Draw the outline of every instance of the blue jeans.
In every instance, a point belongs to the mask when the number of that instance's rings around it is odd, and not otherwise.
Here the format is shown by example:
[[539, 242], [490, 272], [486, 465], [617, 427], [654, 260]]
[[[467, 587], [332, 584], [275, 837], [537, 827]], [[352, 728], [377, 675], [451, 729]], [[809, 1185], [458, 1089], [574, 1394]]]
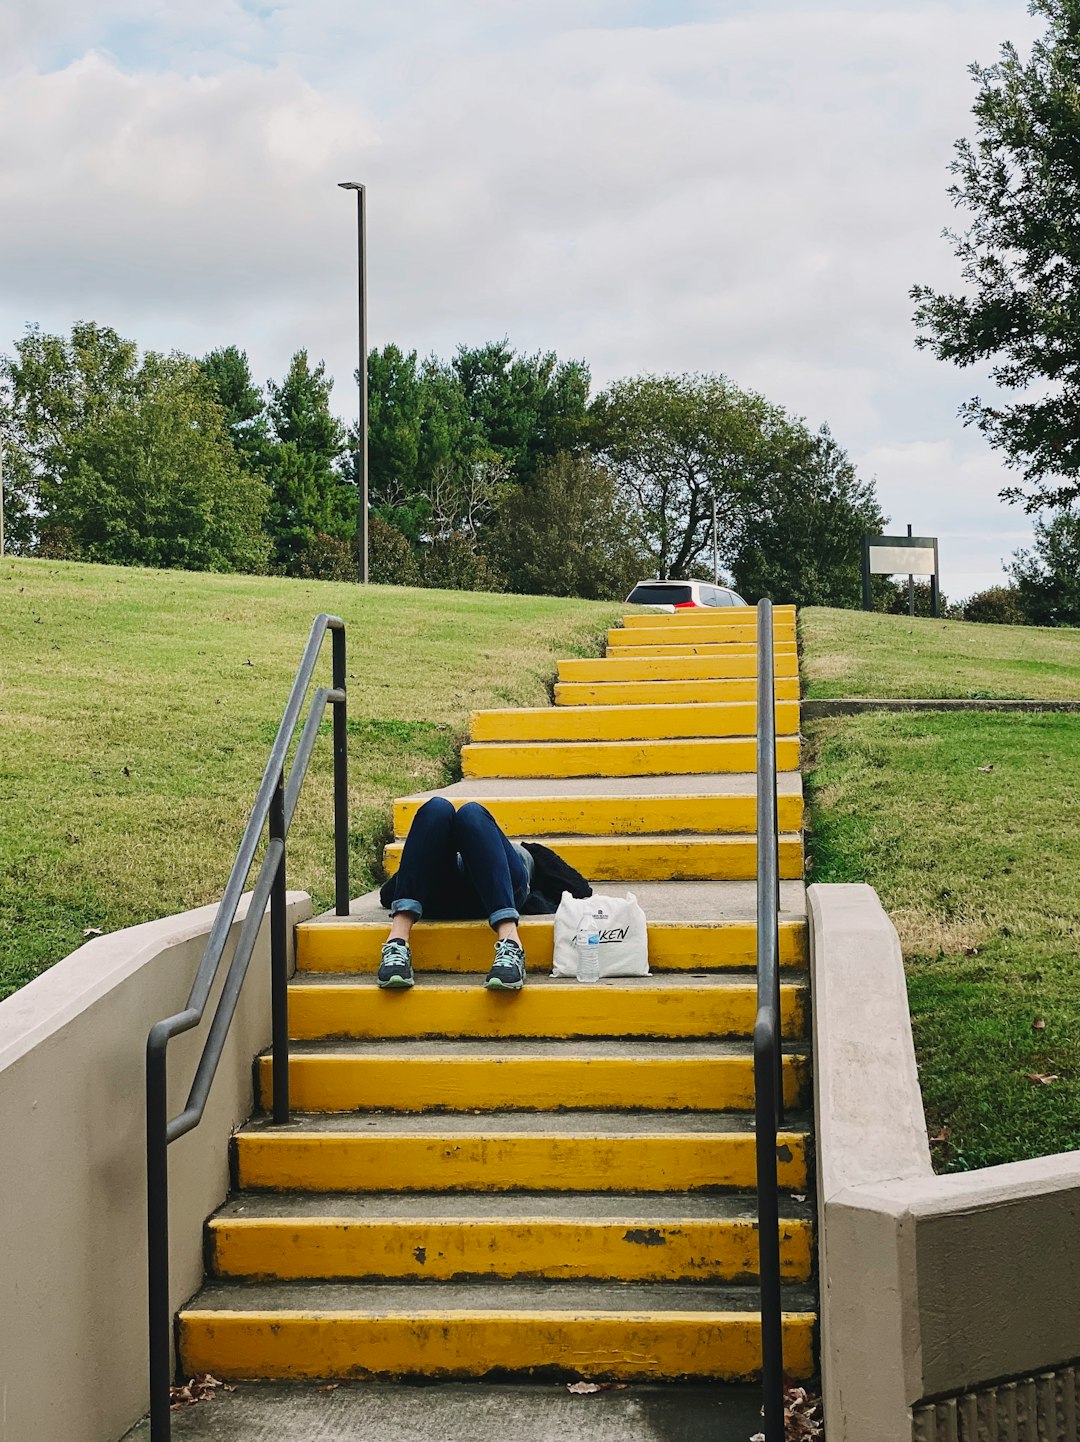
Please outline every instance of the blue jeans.
[[456, 808], [444, 797], [432, 797], [418, 810], [409, 829], [396, 877], [391, 917], [402, 911], [436, 920], [478, 919], [486, 916], [492, 928], [505, 921], [517, 921], [529, 889], [525, 864], [485, 807], [473, 801]]

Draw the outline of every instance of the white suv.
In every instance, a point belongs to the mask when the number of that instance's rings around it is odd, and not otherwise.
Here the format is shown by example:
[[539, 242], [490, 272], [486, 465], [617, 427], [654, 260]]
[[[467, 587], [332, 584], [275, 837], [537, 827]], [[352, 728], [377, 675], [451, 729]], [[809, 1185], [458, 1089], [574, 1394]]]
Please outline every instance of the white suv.
[[701, 581], [646, 580], [638, 583], [626, 599], [626, 604], [635, 604], [668, 611], [700, 607], [742, 607], [748, 605], [738, 594], [727, 588]]

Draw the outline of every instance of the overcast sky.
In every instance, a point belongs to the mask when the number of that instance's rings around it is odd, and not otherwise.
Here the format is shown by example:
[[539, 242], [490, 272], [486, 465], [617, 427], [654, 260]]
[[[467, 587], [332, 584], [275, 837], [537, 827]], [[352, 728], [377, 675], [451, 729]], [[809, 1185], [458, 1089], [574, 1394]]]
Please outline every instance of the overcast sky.
[[972, 130], [970, 62], [992, 63], [1007, 38], [1026, 50], [1037, 30], [1023, 0], [619, 0], [184, 0], [7, 0], [0, 15], [0, 349], [9, 350], [28, 320], [60, 332], [81, 318], [110, 324], [145, 346], [198, 353], [232, 342], [247, 350], [257, 379], [281, 375], [297, 346], [327, 360], [340, 413], [353, 416], [356, 343], [354, 202], [334, 182], [352, 178], [368, 183], [370, 340], [446, 355], [457, 345], [507, 336], [515, 347], [587, 359], [597, 387], [622, 374], [718, 370], [834, 433], [877, 487], [895, 528], [940, 535], [944, 590], [957, 598], [1001, 579], [1001, 564], [1030, 533], [1028, 518], [995, 498], [1008, 478], [991, 450], [956, 418], [959, 402], [987, 385], [914, 349], [909, 287], [917, 282], [956, 288], [958, 267], [940, 231], [957, 220], [946, 195], [953, 141]]

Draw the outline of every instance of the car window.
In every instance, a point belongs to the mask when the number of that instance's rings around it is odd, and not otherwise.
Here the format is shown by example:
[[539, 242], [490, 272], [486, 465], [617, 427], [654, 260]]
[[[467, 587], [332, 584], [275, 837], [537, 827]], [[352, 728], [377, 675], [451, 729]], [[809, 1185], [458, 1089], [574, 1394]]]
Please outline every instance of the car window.
[[652, 605], [672, 605], [685, 604], [693, 599], [690, 585], [658, 583], [642, 583], [634, 587], [625, 604]]

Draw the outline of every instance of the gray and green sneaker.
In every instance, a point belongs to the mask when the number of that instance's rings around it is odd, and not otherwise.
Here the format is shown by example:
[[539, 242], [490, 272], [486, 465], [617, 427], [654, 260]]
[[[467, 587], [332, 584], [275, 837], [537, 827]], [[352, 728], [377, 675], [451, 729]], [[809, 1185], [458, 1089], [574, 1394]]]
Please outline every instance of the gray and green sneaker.
[[414, 979], [411, 954], [408, 943], [401, 938], [389, 939], [383, 946], [380, 965], [377, 974], [378, 987], [383, 988], [408, 988], [414, 986]]
[[523, 987], [525, 980], [525, 952], [520, 943], [510, 938], [503, 938], [496, 942], [494, 961], [485, 983], [486, 989], [518, 991]]

